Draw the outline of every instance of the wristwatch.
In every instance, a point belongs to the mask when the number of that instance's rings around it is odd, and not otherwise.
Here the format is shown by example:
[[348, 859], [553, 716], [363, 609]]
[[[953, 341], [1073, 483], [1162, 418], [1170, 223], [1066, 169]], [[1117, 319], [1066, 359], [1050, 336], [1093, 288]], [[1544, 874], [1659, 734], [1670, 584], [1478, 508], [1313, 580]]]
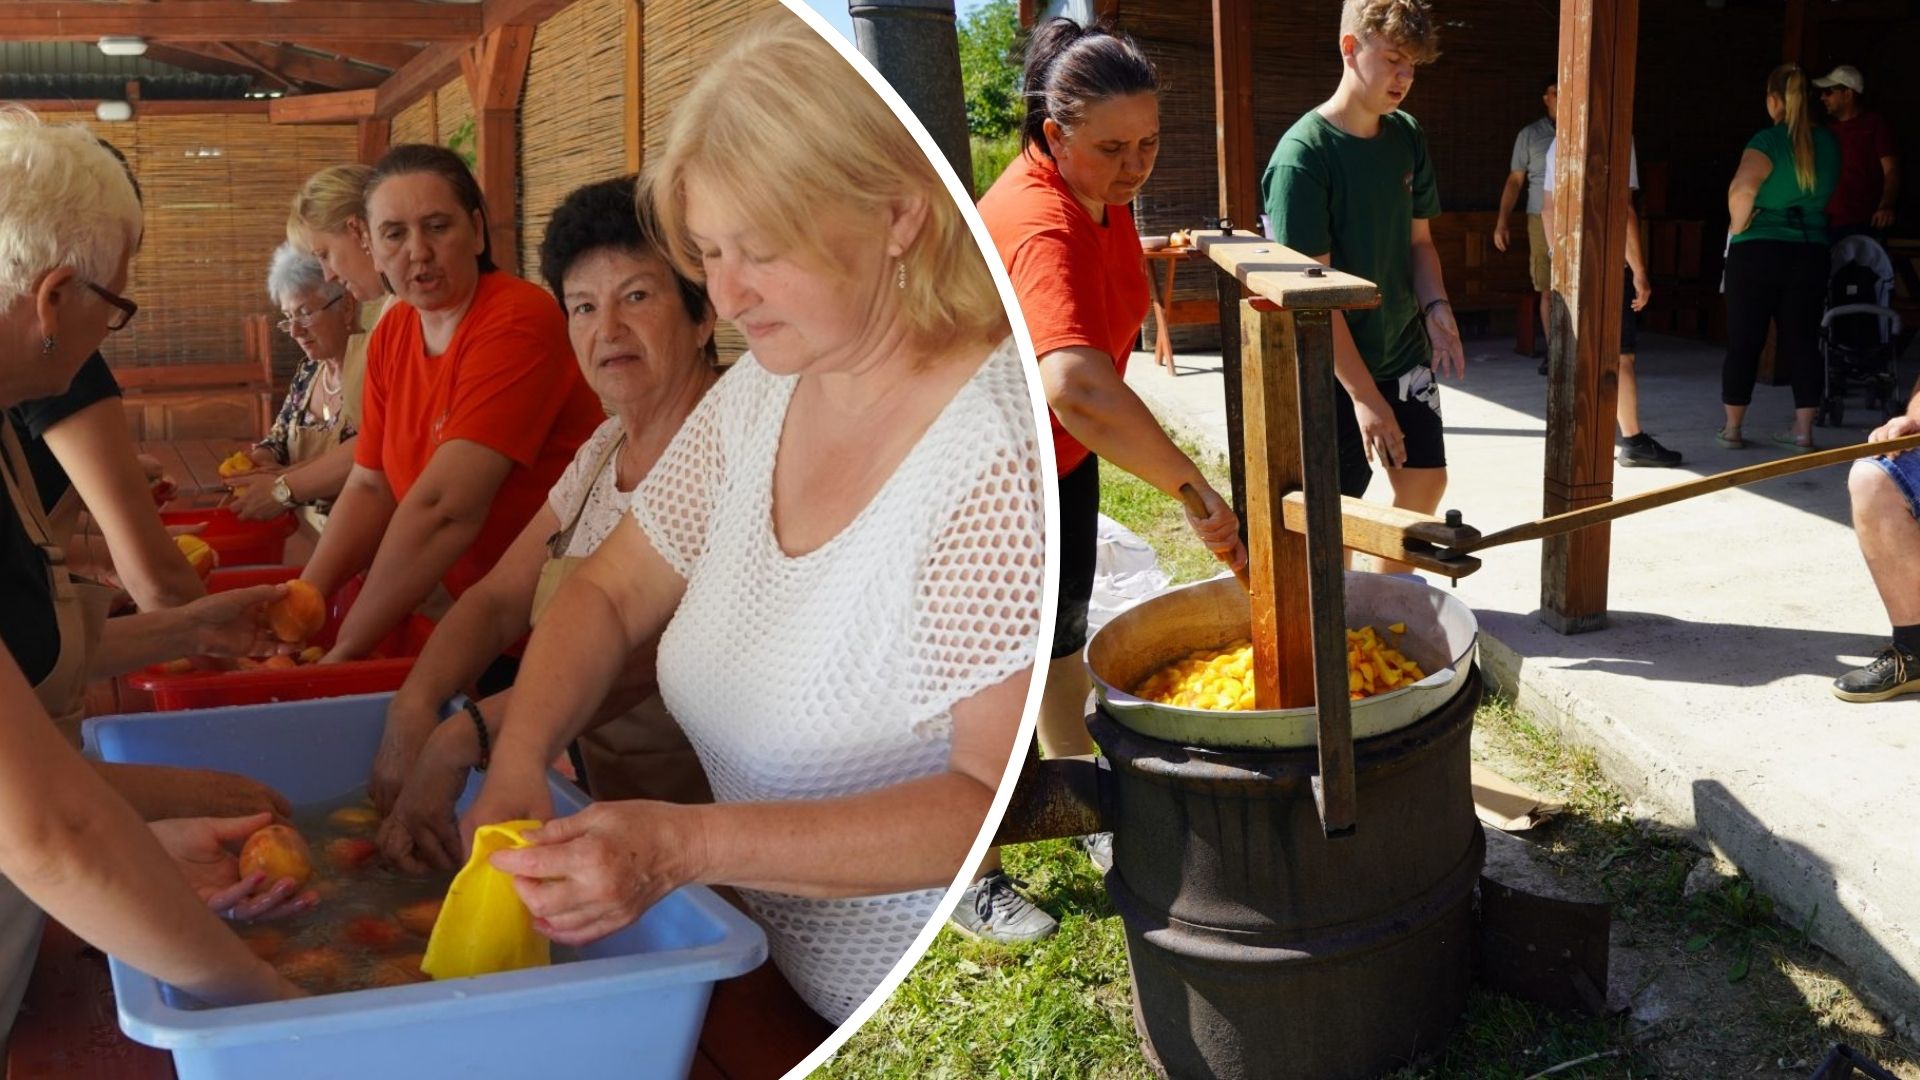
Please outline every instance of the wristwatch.
[[284, 475], [275, 478], [271, 487], [270, 492], [274, 499], [284, 508], [291, 508], [295, 503], [292, 493]]

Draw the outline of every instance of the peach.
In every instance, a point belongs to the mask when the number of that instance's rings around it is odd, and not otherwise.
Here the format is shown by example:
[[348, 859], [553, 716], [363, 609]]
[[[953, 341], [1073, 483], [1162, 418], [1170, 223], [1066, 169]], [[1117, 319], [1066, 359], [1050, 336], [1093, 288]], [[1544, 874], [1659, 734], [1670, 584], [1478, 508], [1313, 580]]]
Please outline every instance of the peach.
[[206, 580], [218, 565], [218, 555], [207, 543], [196, 536], [184, 534], [173, 537], [176, 546], [202, 581]]
[[338, 949], [322, 946], [297, 950], [283, 955], [273, 965], [287, 979], [307, 989], [322, 992], [337, 989], [343, 984], [348, 972], [346, 957]]
[[395, 916], [400, 925], [411, 933], [423, 938], [430, 937], [434, 926], [439, 916], [443, 903], [441, 899], [429, 898], [403, 905], [396, 911]]
[[287, 582], [288, 592], [267, 607], [268, 622], [276, 638], [289, 644], [307, 641], [324, 626], [327, 616], [326, 600], [315, 587], [300, 578]]
[[262, 670], [289, 670], [296, 669], [300, 664], [292, 657], [281, 653], [268, 657], [261, 661], [260, 666]]
[[307, 665], [316, 663], [324, 657], [327, 651], [324, 647], [315, 645], [307, 647], [299, 652], [296, 658], [300, 664]]
[[277, 929], [263, 927], [250, 929], [241, 934], [242, 939], [253, 952], [261, 958], [270, 961], [284, 948], [286, 941], [286, 934]]
[[217, 467], [218, 474], [225, 479], [253, 471], [256, 467], [254, 461], [246, 451], [236, 451], [221, 461]]
[[383, 959], [374, 966], [370, 978], [373, 987], [386, 987], [412, 984], [426, 981], [429, 977], [420, 969], [425, 955], [421, 953], [409, 953]]
[[325, 852], [328, 859], [335, 867], [344, 870], [356, 869], [374, 857], [378, 852], [377, 845], [371, 840], [363, 838], [353, 838], [343, 837], [328, 841], [325, 847]]
[[383, 951], [394, 948], [405, 940], [405, 932], [398, 923], [386, 916], [358, 916], [346, 924], [345, 935], [348, 940], [371, 949]]
[[369, 806], [345, 806], [329, 814], [328, 821], [337, 827], [359, 831], [368, 831], [378, 826], [380, 819], [378, 812]]
[[304, 884], [312, 875], [312, 857], [307, 841], [291, 826], [274, 824], [266, 826], [252, 834], [244, 844], [239, 861], [240, 872], [243, 876], [256, 872], [264, 873], [269, 884], [283, 878], [293, 878], [297, 884]]

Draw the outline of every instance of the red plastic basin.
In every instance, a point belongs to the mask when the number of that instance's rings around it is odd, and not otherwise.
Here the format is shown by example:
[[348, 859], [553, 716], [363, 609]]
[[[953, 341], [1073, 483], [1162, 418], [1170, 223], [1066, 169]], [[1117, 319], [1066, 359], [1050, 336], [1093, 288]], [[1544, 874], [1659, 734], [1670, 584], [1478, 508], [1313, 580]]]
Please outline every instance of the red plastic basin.
[[[261, 704], [393, 691], [399, 689], [435, 627], [434, 621], [413, 613], [377, 644], [368, 658], [325, 665], [305, 665], [290, 669], [167, 673], [157, 665], [124, 677], [128, 688], [151, 695], [153, 710], [164, 711]], [[211, 592], [284, 582], [298, 576], [301, 568], [275, 565], [214, 570], [207, 583]], [[358, 576], [341, 588], [330, 601], [328, 621], [309, 643], [331, 648], [342, 620], [364, 583]]]
[[204, 525], [197, 535], [215, 551], [224, 566], [263, 564], [279, 564], [282, 560], [285, 542], [297, 529], [293, 514], [283, 514], [265, 521], [242, 520], [226, 508], [195, 510], [163, 510], [160, 517], [165, 525]]

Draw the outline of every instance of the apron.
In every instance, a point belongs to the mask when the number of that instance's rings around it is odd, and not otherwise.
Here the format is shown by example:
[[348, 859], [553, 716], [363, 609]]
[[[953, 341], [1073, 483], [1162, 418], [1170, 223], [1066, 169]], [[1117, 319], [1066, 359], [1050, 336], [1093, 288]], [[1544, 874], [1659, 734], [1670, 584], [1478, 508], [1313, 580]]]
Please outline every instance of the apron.
[[[681, 728], [656, 692], [629, 711], [581, 735], [579, 746], [590, 793], [595, 800], [645, 799], [681, 803], [709, 803], [713, 798], [703, 767]], [[603, 454], [583, 486], [579, 501], [561, 530], [548, 539], [549, 553], [535, 590], [531, 621], [536, 625], [564, 581], [585, 558], [566, 555], [579, 522], [599, 480], [626, 441], [624, 432]]]
[[[347, 423], [344, 388], [339, 410], [330, 426], [296, 423], [288, 426], [286, 438], [287, 461], [291, 467], [313, 460], [338, 446], [340, 442], [340, 429]], [[331, 504], [317, 504], [299, 508], [299, 519], [312, 525], [316, 531], [324, 528]], [[308, 416], [312, 400], [320, 381], [318, 371], [307, 384], [305, 397], [300, 404], [297, 416], [303, 419]]]
[[[61, 649], [52, 668], [33, 688], [37, 700], [77, 749], [87, 678], [87, 657], [99, 639], [113, 591], [74, 581], [66, 569], [65, 554], [49, 521], [11, 425], [0, 424], [0, 478], [4, 479], [6, 492], [30, 537], [46, 556]], [[0, 876], [0, 1032], [9, 1032], [33, 969], [43, 926], [43, 913], [10, 882]]]

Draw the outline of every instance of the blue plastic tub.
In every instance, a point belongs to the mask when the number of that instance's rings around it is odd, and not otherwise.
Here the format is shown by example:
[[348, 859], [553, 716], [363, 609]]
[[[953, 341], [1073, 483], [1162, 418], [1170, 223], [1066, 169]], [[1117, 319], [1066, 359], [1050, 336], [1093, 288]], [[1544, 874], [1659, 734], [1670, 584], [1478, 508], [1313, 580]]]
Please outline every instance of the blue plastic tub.
[[[379, 1080], [385, 1078], [685, 1077], [690, 1068], [713, 982], [757, 968], [767, 954], [761, 929], [707, 889], [692, 885], [670, 895], [630, 927], [582, 950], [580, 961], [491, 976], [327, 995], [301, 1000], [212, 1009], [190, 1007], [185, 995], [114, 958], [111, 970], [122, 1029], [136, 1041], [172, 1051], [179, 1080]], [[86, 745], [106, 761], [216, 768], [245, 774], [275, 786], [297, 805], [333, 799], [363, 784], [378, 744], [389, 694], [317, 701], [99, 718], [85, 722]], [[581, 791], [555, 775], [550, 780], [558, 814], [573, 813], [588, 803]], [[474, 777], [462, 802], [478, 792]]]

